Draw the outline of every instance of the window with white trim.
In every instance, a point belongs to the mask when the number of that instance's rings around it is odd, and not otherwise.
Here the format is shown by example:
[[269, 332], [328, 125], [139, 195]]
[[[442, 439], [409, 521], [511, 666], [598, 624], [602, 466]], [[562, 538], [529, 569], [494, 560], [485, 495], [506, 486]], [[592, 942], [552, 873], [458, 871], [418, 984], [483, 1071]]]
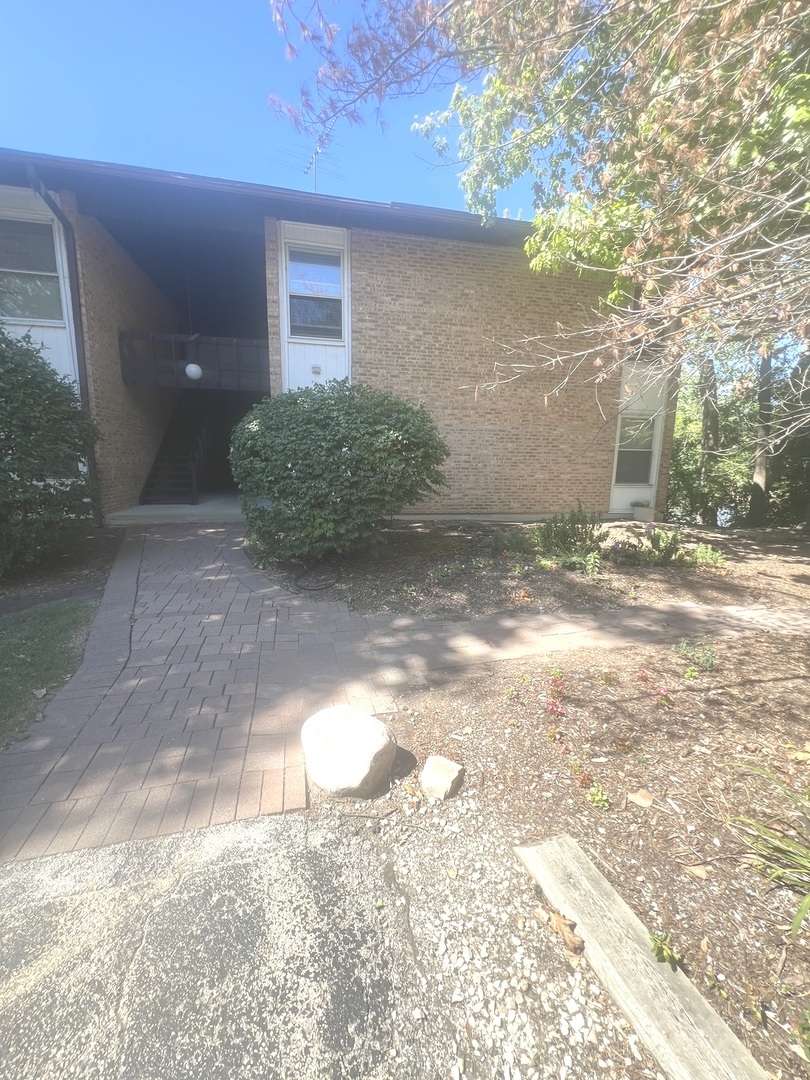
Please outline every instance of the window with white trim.
[[63, 317], [61, 294], [52, 224], [14, 219], [0, 219], [0, 317], [11, 319], [27, 319], [39, 321], [61, 321]]
[[650, 417], [622, 416], [620, 422], [619, 438], [616, 465], [615, 484], [625, 484], [647, 485], [651, 483], [655, 419]]
[[344, 332], [343, 323], [343, 253], [338, 250], [316, 250], [292, 246], [287, 249], [289, 332], [291, 337], [342, 340]]

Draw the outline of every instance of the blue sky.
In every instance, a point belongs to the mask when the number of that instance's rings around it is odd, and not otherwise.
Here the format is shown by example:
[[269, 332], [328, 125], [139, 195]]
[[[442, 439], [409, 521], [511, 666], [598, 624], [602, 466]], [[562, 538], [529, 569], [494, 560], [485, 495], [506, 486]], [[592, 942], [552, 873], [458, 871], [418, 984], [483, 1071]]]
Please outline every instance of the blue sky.
[[[296, 162], [307, 159], [308, 145], [287, 123], [271, 115], [267, 103], [270, 92], [295, 101], [304, 70], [286, 60], [284, 42], [274, 26], [268, 0], [73, 0], [5, 0], [2, 13], [4, 47], [0, 75], [0, 146], [312, 190], [312, 180]], [[363, 128], [341, 128], [318, 176], [318, 192], [372, 200], [412, 202], [461, 209], [464, 205], [455, 170], [436, 163], [430, 145], [409, 130], [416, 115], [445, 105], [445, 94], [395, 102], [386, 108], [387, 131], [382, 132], [372, 121]], [[351, 4], [346, 5], [346, 20], [350, 22]], [[519, 204], [509, 208], [516, 217]]]

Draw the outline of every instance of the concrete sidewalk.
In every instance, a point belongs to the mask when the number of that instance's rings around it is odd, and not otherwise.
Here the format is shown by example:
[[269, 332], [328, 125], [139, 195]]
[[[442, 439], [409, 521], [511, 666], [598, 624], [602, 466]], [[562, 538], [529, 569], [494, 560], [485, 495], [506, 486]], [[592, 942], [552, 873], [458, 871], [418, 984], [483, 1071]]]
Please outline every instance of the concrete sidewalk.
[[313, 712], [333, 704], [349, 704], [375, 714], [395, 711], [394, 695], [426, 686], [428, 672], [460, 665], [544, 654], [570, 648], [602, 648], [763, 631], [810, 632], [810, 612], [675, 605], [630, 608], [580, 616], [500, 614], [459, 623], [441, 624], [408, 617], [355, 615], [344, 604], [322, 602], [283, 590], [251, 567], [241, 548], [240, 527], [176, 524], [129, 531], [125, 539], [90, 632], [83, 664], [24, 741], [13, 744], [0, 759], [0, 862], [174, 833], [306, 807], [306, 785], [299, 736], [302, 721]]

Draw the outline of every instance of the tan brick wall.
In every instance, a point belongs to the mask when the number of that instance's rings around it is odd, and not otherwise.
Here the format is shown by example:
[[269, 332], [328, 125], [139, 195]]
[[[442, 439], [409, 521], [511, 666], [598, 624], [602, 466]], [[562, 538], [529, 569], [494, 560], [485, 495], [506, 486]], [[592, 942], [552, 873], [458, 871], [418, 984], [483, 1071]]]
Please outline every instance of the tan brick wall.
[[265, 223], [266, 274], [270, 376], [270, 397], [275, 396], [282, 392], [282, 359], [281, 355], [279, 255], [279, 224], [277, 220], [268, 218]]
[[598, 286], [570, 276], [533, 276], [522, 250], [354, 230], [351, 235], [352, 378], [425, 403], [452, 449], [445, 469], [449, 483], [442, 493], [415, 509], [439, 513], [546, 514], [570, 510], [580, 500], [586, 510], [608, 512], [615, 441], [615, 402], [618, 389], [606, 383], [600, 393], [584, 381], [595, 373], [592, 367], [573, 373], [558, 396], [551, 393], [568, 369], [531, 371], [495, 390], [474, 390], [475, 385], [490, 381], [495, 363], [509, 359], [502, 345], [536, 335], [551, 336], [557, 323], [577, 326], [598, 303]]
[[181, 330], [182, 318], [165, 297], [97, 220], [79, 214], [72, 194], [62, 192], [61, 203], [75, 230], [90, 405], [102, 433], [95, 452], [103, 514], [136, 504], [174, 407], [176, 392], [123, 386], [120, 369], [118, 337], [119, 331], [175, 332]]

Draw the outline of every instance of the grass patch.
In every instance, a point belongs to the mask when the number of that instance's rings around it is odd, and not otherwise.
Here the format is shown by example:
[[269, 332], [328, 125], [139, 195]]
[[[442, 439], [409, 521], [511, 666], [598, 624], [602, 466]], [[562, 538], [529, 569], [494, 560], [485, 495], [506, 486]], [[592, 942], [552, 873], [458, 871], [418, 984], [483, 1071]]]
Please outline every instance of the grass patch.
[[4, 745], [17, 733], [25, 729], [42, 709], [45, 698], [37, 698], [33, 692], [41, 690], [56, 691], [80, 664], [87, 632], [96, 608], [94, 603], [66, 601], [47, 605], [0, 617], [0, 683], [4, 687], [0, 706], [0, 746]]

